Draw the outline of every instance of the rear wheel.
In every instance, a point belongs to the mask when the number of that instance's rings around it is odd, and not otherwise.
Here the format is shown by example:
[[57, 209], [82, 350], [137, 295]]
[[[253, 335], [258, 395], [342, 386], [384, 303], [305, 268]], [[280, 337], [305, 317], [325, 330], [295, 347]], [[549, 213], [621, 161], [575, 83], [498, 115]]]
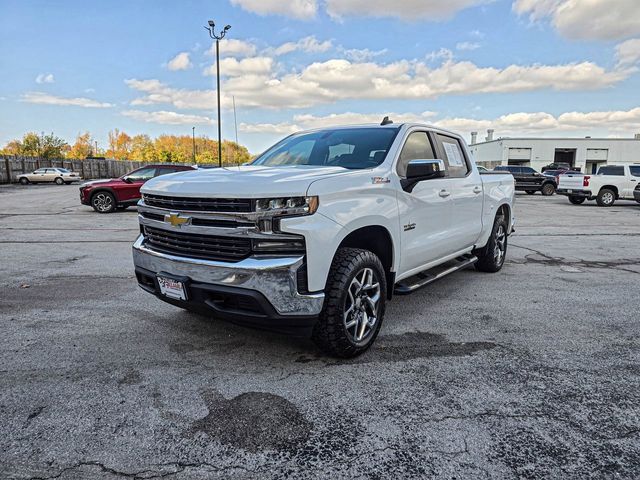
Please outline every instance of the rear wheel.
[[615, 192], [609, 189], [601, 189], [596, 199], [598, 205], [601, 206], [608, 207], [612, 206], [615, 202]]
[[114, 211], [116, 207], [116, 202], [114, 197], [111, 193], [102, 191], [104, 192], [98, 192], [93, 195], [91, 199], [91, 204], [95, 211], [99, 213], [110, 213]]
[[30, 183], [28, 179], [26, 177], [22, 177], [19, 179], [19, 183], [22, 185], [26, 185]]
[[378, 257], [370, 251], [353, 248], [340, 248], [334, 257], [325, 290], [325, 302], [318, 321], [314, 328], [312, 337], [317, 346], [329, 355], [346, 358], [357, 356], [367, 350], [378, 335], [384, 316], [387, 290], [386, 279], [383, 267]]
[[534, 190], [526, 190], [526, 193], [530, 195], [533, 195], [537, 192]]
[[499, 213], [495, 219], [491, 235], [485, 247], [476, 253], [478, 260], [474, 267], [479, 271], [493, 273], [498, 272], [503, 266], [506, 255], [508, 239], [508, 230], [507, 219], [503, 213]]
[[584, 197], [574, 196], [570, 196], [568, 197], [570, 202], [571, 203], [575, 205], [579, 205], [585, 202], [586, 198]]
[[542, 195], [546, 196], [550, 196], [554, 194], [555, 192], [555, 187], [552, 183], [547, 183], [542, 186], [542, 190], [541, 191]]
[[64, 180], [60, 177], [58, 177], [55, 179], [55, 183], [58, 185], [62, 185], [64, 184]]

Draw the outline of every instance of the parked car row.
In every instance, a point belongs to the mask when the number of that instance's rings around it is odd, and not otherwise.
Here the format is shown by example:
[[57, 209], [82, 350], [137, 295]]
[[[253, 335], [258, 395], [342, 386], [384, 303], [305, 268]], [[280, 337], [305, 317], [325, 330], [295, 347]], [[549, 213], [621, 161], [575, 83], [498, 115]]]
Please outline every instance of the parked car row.
[[560, 164], [551, 164], [560, 168], [553, 169], [544, 166], [543, 173], [539, 173], [530, 167], [513, 165], [495, 166], [494, 171], [511, 173], [514, 177], [516, 190], [532, 194], [539, 191], [546, 196], [556, 193], [567, 196], [572, 204], [579, 205], [588, 200], [595, 200], [599, 206], [612, 206], [616, 200], [637, 200], [640, 204], [640, 164], [624, 165], [607, 165], [600, 168], [596, 175], [586, 175], [576, 170], [569, 170]]

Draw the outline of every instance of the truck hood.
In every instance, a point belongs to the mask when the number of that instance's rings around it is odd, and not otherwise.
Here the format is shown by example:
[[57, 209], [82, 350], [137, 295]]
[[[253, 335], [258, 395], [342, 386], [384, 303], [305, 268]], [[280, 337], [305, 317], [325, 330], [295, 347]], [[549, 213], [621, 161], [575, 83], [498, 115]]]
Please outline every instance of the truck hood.
[[191, 197], [210, 197], [253, 198], [287, 196], [305, 196], [312, 181], [338, 175], [345, 175], [355, 172], [339, 167], [305, 166], [271, 167], [257, 166], [240, 166], [211, 169], [205, 169], [183, 172], [157, 177], [145, 183], [141, 190], [142, 193]]

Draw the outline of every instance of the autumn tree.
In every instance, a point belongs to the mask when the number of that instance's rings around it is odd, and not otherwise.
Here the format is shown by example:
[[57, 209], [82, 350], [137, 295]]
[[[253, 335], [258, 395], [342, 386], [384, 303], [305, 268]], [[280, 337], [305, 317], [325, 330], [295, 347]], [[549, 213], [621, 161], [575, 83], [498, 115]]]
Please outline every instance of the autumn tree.
[[82, 134], [78, 134], [75, 142], [71, 147], [67, 155], [68, 158], [75, 159], [84, 159], [92, 155], [95, 155], [93, 145], [93, 140], [89, 131]]
[[107, 156], [117, 159], [124, 160], [129, 159], [131, 152], [132, 140], [130, 136], [116, 128], [113, 131], [109, 131], [108, 136], [109, 148], [106, 153]]
[[17, 155], [33, 156], [45, 158], [63, 158], [69, 147], [67, 143], [61, 138], [56, 136], [52, 133], [45, 135], [39, 135], [34, 132], [28, 132], [23, 136], [22, 140], [11, 140], [3, 150], [5, 153]]

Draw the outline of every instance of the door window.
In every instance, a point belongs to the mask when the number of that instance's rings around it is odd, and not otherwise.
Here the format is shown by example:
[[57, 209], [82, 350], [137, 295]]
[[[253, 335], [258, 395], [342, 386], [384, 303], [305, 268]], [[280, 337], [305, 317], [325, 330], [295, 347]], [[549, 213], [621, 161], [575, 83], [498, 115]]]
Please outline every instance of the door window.
[[605, 175], [624, 176], [624, 167], [622, 166], [604, 166], [599, 169], [598, 174], [599, 175]]
[[436, 135], [443, 148], [442, 149], [445, 157], [444, 159], [447, 165], [447, 170], [450, 177], [458, 178], [466, 176], [470, 171], [469, 166], [464, 154], [462, 147], [457, 139], [440, 134]]
[[427, 133], [425, 132], [413, 132], [408, 137], [401, 151], [397, 166], [397, 171], [398, 175], [404, 178], [406, 175], [407, 165], [410, 160], [419, 159], [435, 159], [434, 151]]
[[155, 173], [156, 169], [155, 167], [150, 167], [148, 168], [143, 168], [135, 171], [126, 176], [130, 181], [145, 181], [153, 178]]
[[45, 169], [39, 169], [35, 171], [34, 170], [34, 174], [43, 174], [45, 173]]

